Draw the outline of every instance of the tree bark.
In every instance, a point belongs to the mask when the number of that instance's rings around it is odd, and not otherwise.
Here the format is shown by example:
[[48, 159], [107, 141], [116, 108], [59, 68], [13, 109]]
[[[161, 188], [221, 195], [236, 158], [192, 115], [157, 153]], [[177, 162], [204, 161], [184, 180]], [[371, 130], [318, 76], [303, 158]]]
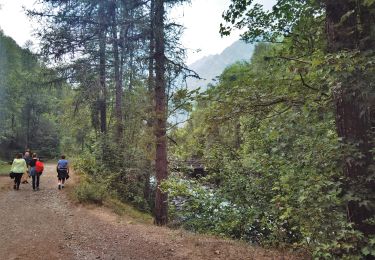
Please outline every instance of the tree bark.
[[[155, 87], [154, 83], [155, 79], [154, 70], [154, 55], [155, 51], [154, 32], [154, 16], [155, 12], [154, 7], [155, 2], [151, 0], [150, 13], [150, 25], [149, 34], [149, 45], [148, 80], [148, 98], [150, 102], [149, 106], [147, 109], [147, 116], [148, 114], [147, 122], [148, 131], [152, 132], [153, 124], [152, 111], [153, 113], [153, 96]], [[144, 190], [144, 197], [147, 202], [151, 202], [151, 197], [150, 180], [151, 174], [154, 170], [153, 169], [152, 161], [149, 159], [147, 159], [147, 166], [149, 170], [146, 171]], [[148, 155], [151, 155], [153, 150], [153, 143], [149, 142], [147, 145], [147, 151]], [[151, 156], [147, 157], [151, 159]]]
[[26, 112], [27, 118], [27, 122], [26, 137], [26, 142], [25, 147], [30, 147], [30, 127], [31, 113], [30, 109], [27, 109], [27, 114]]
[[115, 106], [116, 128], [116, 138], [118, 142], [122, 143], [123, 129], [123, 123], [122, 102], [122, 97], [123, 93], [122, 86], [120, 71], [119, 45], [118, 38], [117, 26], [118, 26], [117, 22], [116, 13], [116, 1], [113, 1], [112, 6], [112, 30], [113, 44], [114, 66], [115, 88]]
[[168, 221], [168, 194], [161, 191], [160, 186], [161, 182], [167, 179], [168, 175], [167, 166], [167, 151], [166, 128], [167, 114], [166, 99], [165, 60], [164, 17], [164, 0], [155, 0], [154, 30], [155, 44], [155, 56], [154, 54], [155, 62], [155, 114], [154, 129], [156, 141], [156, 151], [155, 166], [157, 185], [155, 203], [155, 225], [166, 225]]
[[99, 18], [99, 73], [100, 95], [99, 100], [100, 122], [100, 127], [101, 133], [107, 133], [107, 106], [106, 102], [107, 100], [106, 77], [106, 36], [105, 13], [105, 9], [103, 1], [100, 1], [99, 8], [99, 14], [98, 12]]
[[[360, 75], [353, 73], [348, 80], [336, 83], [334, 91], [334, 98], [336, 109], [336, 124], [338, 136], [342, 138], [343, 144], [353, 147], [362, 155], [357, 157], [354, 153], [345, 156], [344, 161], [344, 167], [343, 171], [346, 177], [345, 190], [345, 194], [352, 193], [360, 197], [361, 188], [371, 190], [372, 183], [366, 182], [365, 180], [369, 173], [369, 167], [373, 162], [371, 150], [373, 146], [370, 139], [371, 123], [373, 120], [371, 112], [374, 105], [363, 92], [364, 78]], [[364, 51], [371, 50], [374, 46], [374, 39], [372, 39], [370, 28], [374, 28], [375, 23], [374, 18], [369, 10], [355, 1], [347, 0], [338, 1], [334, 0], [326, 0], [326, 30], [328, 47], [328, 51], [333, 53], [345, 50], [360, 50]], [[366, 224], [366, 220], [373, 216], [373, 212], [357, 201], [348, 201], [347, 208], [349, 222], [354, 223], [356, 229], [362, 231], [365, 235], [374, 234], [374, 226]], [[344, 19], [343, 17], [353, 13]]]

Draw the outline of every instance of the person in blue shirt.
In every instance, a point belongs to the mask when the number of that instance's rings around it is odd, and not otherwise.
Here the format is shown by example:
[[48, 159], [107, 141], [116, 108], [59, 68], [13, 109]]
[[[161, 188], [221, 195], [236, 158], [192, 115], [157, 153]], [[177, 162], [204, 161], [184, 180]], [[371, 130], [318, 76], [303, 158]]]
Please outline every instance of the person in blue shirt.
[[65, 155], [62, 155], [60, 160], [58, 161], [57, 166], [57, 170], [58, 176], [57, 174], [58, 180], [58, 188], [59, 190], [64, 188], [65, 181], [68, 177], [69, 179], [69, 163], [66, 159]]

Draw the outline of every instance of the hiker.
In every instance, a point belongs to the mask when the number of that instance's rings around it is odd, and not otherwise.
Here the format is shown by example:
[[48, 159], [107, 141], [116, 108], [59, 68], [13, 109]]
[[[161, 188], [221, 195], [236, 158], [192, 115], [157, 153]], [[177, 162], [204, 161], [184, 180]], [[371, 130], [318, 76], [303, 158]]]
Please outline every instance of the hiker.
[[40, 177], [42, 174], [44, 169], [44, 165], [41, 159], [37, 159], [35, 163], [34, 171], [32, 177], [32, 186], [34, 191], [38, 191], [39, 189]]
[[21, 183], [25, 184], [28, 183], [28, 178], [30, 173], [29, 172], [29, 167], [30, 163], [32, 160], [31, 156], [30, 151], [28, 148], [24, 154], [24, 157], [23, 157], [26, 162], [27, 168], [26, 174], [23, 175], [21, 181]]
[[37, 159], [37, 155], [38, 154], [34, 153], [32, 154], [32, 158], [29, 163], [29, 175], [32, 177], [33, 181], [33, 189], [35, 189], [35, 180], [36, 172], [35, 168], [37, 160], [39, 159]]
[[23, 175], [27, 170], [27, 167], [26, 162], [23, 158], [22, 153], [18, 153], [13, 161], [11, 169], [11, 171], [14, 175], [14, 187], [12, 187], [16, 190], [19, 190], [21, 179]]
[[62, 155], [60, 160], [58, 161], [57, 166], [57, 170], [58, 176], [57, 174], [58, 180], [58, 188], [59, 190], [64, 188], [65, 180], [69, 178], [69, 166], [68, 159], [67, 161], [65, 155]]

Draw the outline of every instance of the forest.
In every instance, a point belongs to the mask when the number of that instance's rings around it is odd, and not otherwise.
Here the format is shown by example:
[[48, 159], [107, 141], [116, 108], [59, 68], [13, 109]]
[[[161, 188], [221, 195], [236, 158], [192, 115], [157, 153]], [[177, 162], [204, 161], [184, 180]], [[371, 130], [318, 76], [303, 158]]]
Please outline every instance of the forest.
[[41, 43], [36, 54], [30, 44], [21, 48], [0, 30], [0, 160], [10, 161], [15, 153], [30, 148], [46, 159], [56, 158], [64, 152], [71, 161], [81, 180], [73, 192], [81, 203], [103, 204], [106, 200], [115, 198], [153, 216], [155, 225], [186, 229], [193, 232], [240, 240], [263, 247], [302, 250], [312, 259], [375, 259], [375, 0], [278, 0], [270, 11], [252, 0], [231, 0], [229, 8], [222, 14], [222, 23], [217, 25], [219, 33], [224, 37], [240, 29], [242, 40], [256, 44], [252, 59], [231, 64], [205, 91], [189, 88], [186, 83], [189, 78], [200, 77], [185, 64], [187, 52], [181, 41], [184, 28], [168, 16], [170, 8], [189, 3], [189, 0], [76, 0], [40, 0], [39, 8], [27, 10], [28, 16], [40, 24], [36, 33]]

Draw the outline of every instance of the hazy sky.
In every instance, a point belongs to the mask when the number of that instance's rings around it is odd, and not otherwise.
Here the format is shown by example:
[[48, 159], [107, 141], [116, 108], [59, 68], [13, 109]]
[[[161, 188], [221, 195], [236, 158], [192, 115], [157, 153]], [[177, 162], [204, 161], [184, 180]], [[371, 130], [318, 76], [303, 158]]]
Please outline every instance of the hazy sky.
[[[192, 0], [190, 4], [186, 4], [180, 7], [174, 9], [173, 16], [177, 17], [178, 21], [186, 27], [186, 29], [182, 39], [184, 46], [188, 48], [188, 64], [189, 64], [204, 56], [221, 53], [224, 49], [230, 45], [235, 41], [239, 39], [240, 32], [234, 32], [229, 36], [221, 37], [219, 33], [219, 26], [222, 21], [223, 23], [222, 14], [229, 5], [231, 1], [229, 0]], [[271, 8], [276, 1], [277, 0], [257, 0], [256, 2], [262, 3], [267, 8]], [[197, 48], [201, 50], [200, 52], [196, 52]]]
[[[182, 24], [186, 27], [182, 40], [184, 46], [188, 48], [188, 64], [204, 56], [220, 53], [224, 49], [230, 45], [239, 38], [239, 33], [235, 33], [228, 37], [222, 38], [219, 34], [219, 26], [222, 21], [221, 15], [229, 4], [230, 0], [192, 0], [192, 4], [186, 4], [180, 7], [175, 8], [172, 14]], [[199, 49], [199, 52], [195, 51]]]
[[[188, 49], [188, 56], [187, 63], [189, 64], [204, 56], [220, 53], [220, 52], [239, 38], [239, 32], [235, 33], [228, 37], [221, 38], [219, 34], [219, 25], [222, 21], [221, 14], [229, 6], [230, 0], [192, 0], [192, 3], [181, 6], [174, 9], [171, 14], [175, 18], [186, 27], [182, 40], [183, 45]], [[31, 7], [36, 0], [0, 0], [0, 27], [6, 35], [10, 36], [16, 40], [22, 47], [27, 40], [37, 41], [32, 36], [32, 25], [24, 13], [22, 6]], [[258, 0], [268, 7], [276, 0]], [[202, 51], [195, 52], [198, 48]]]
[[22, 9], [22, 5], [30, 7], [35, 0], [0, 0], [0, 27], [6, 35], [10, 36], [17, 41], [19, 45], [23, 46], [26, 41], [32, 39], [32, 33], [31, 26], [30, 22]]

